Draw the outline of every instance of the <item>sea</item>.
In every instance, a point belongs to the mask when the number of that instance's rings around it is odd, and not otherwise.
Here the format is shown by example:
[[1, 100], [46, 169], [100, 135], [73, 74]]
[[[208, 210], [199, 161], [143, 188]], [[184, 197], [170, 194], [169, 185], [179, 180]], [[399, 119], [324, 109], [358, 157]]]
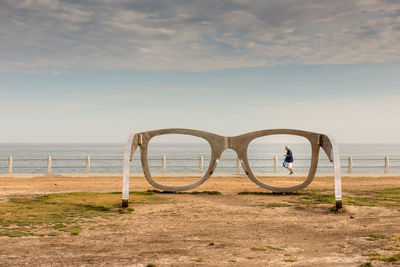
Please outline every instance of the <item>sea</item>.
[[[48, 160], [51, 156], [51, 173], [86, 173], [87, 156], [90, 156], [90, 173], [122, 173], [123, 159], [125, 144], [121, 143], [1, 143], [0, 148], [0, 174], [7, 174], [9, 170], [9, 158], [12, 157], [13, 173], [48, 173]], [[207, 169], [211, 156], [211, 149], [208, 144], [200, 143], [184, 143], [175, 142], [171, 143], [155, 143], [149, 145], [148, 156], [151, 173], [161, 173], [163, 169], [167, 173], [198, 173]], [[341, 159], [342, 173], [348, 173], [348, 158], [352, 156], [353, 166], [352, 173], [385, 173], [385, 157], [389, 158], [389, 173], [400, 173], [400, 144], [355, 144], [343, 143], [338, 145]], [[288, 172], [282, 165], [284, 157], [286, 143], [261, 143], [249, 145], [248, 156], [253, 173], [274, 173], [274, 157], [278, 158], [278, 173], [284, 173]], [[309, 168], [311, 153], [310, 145], [303, 143], [295, 143], [290, 145], [294, 156], [294, 168], [296, 173], [307, 173]], [[227, 150], [222, 154], [215, 171], [217, 173], [237, 173], [237, 154], [232, 150]], [[318, 173], [331, 173], [334, 169], [321, 148], [319, 158]], [[141, 173], [140, 151], [136, 151], [131, 166], [131, 171], [135, 173]], [[203, 162], [203, 169], [199, 169], [201, 158]]]

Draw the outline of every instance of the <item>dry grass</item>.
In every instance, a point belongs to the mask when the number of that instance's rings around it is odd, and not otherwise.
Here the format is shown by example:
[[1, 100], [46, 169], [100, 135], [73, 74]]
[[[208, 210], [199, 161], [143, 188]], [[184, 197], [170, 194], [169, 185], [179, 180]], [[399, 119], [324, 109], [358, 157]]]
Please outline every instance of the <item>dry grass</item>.
[[[80, 224], [89, 218], [98, 217], [116, 216], [122, 213], [129, 213], [134, 210], [130, 208], [123, 210], [119, 208], [121, 204], [121, 193], [66, 193], [62, 194], [53, 194], [40, 196], [32, 198], [13, 198], [4, 203], [0, 203], [0, 236], [4, 236], [17, 237], [33, 235], [47, 236], [56, 236], [60, 232], [69, 232], [73, 235], [78, 235], [82, 230]], [[133, 204], [153, 204], [166, 202], [167, 201], [149, 190], [144, 192], [133, 192], [131, 196]]]

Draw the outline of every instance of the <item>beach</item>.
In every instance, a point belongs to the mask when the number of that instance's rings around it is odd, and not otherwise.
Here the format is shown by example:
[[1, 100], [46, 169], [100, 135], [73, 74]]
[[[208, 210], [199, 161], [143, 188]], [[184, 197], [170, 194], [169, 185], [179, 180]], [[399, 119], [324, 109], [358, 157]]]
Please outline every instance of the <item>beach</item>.
[[[151, 204], [135, 203], [137, 196], [131, 193], [130, 206], [135, 210], [128, 214], [120, 214], [113, 210], [109, 211], [111, 217], [96, 217], [80, 221], [82, 231], [77, 235], [61, 232], [55, 236], [28, 236], [16, 237], [0, 236], [0, 265], [31, 265], [162, 266], [313, 266], [358, 266], [363, 263], [373, 261], [375, 267], [386, 265], [386, 261], [373, 259], [372, 251], [382, 255], [400, 253], [399, 202], [371, 202], [366, 205], [354, 201], [389, 189], [400, 188], [400, 177], [343, 177], [344, 212], [331, 212], [334, 202], [321, 201], [321, 196], [333, 196], [333, 177], [317, 177], [307, 189], [295, 194], [273, 194], [262, 189], [245, 177], [225, 177], [219, 176], [211, 178], [198, 188], [186, 193], [166, 193], [150, 191], [159, 201]], [[0, 177], [0, 199], [2, 204], [13, 198], [32, 198], [45, 194], [73, 192], [121, 192], [122, 178], [117, 175], [113, 177]], [[146, 192], [153, 189], [143, 177], [132, 177], [130, 191]], [[118, 203], [121, 195], [116, 193], [114, 199]], [[179, 179], [171, 177], [164, 179]]]

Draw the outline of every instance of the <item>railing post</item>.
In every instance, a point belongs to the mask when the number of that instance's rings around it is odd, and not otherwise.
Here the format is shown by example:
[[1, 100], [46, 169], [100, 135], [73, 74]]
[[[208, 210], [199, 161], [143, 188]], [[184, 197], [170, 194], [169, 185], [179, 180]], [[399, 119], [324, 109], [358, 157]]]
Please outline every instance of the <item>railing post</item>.
[[277, 174], [278, 172], [278, 158], [276, 155], [274, 158], [274, 173]]
[[351, 156], [349, 156], [348, 159], [348, 173], [351, 174], [352, 174], [353, 166], [353, 161]]
[[49, 155], [47, 164], [48, 166], [47, 165], [48, 171], [47, 170], [48, 174], [51, 174], [52, 170], [52, 167], [51, 156], [50, 157]]
[[204, 170], [204, 160], [203, 156], [200, 156], [199, 161], [199, 165], [200, 173], [203, 174]]
[[237, 158], [236, 163], [237, 166], [236, 171], [237, 174], [240, 174], [241, 170], [241, 167], [239, 158]]
[[389, 158], [387, 155], [385, 158], [385, 174], [388, 174], [389, 172]]
[[162, 159], [162, 173], [165, 173], [166, 171], [166, 156], [163, 156]]
[[9, 156], [8, 165], [8, 173], [11, 175], [13, 172], [13, 160], [12, 156]]
[[89, 175], [90, 171], [91, 165], [90, 167], [91, 163], [91, 160], [89, 154], [86, 158], [86, 173], [88, 173]]

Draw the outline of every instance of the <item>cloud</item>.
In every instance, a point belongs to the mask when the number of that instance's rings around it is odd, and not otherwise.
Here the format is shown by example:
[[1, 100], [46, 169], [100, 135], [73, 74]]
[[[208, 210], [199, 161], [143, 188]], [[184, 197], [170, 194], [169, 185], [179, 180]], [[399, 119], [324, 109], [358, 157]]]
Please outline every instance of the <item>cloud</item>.
[[360, 0], [356, 1], [334, 0], [282, 0], [256, 1], [230, 0], [212, 1], [176, 0], [166, 1], [144, 0], [131, 1], [123, 0], [82, 1], [32, 0], [19, 1], [5, 0], [0, 3], [0, 72], [32, 72], [71, 69], [123, 69], [203, 71], [231, 68], [269, 66], [283, 64], [348, 64], [368, 62], [400, 61], [400, 2], [391, 0]]

